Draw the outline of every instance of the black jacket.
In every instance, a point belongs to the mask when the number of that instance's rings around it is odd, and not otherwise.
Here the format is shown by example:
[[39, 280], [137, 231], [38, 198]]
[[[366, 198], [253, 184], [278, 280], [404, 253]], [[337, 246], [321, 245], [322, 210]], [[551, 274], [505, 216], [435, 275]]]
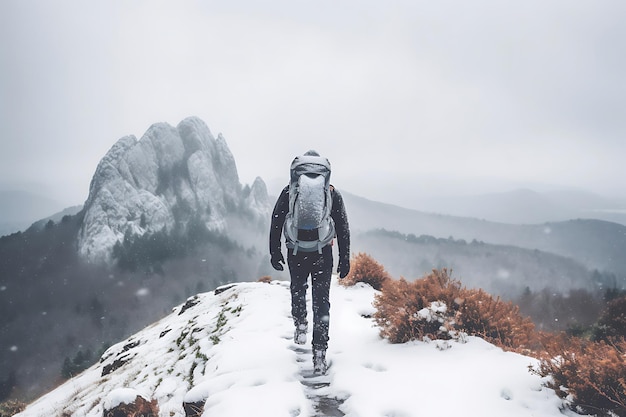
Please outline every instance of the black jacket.
[[[348, 260], [350, 256], [350, 234], [347, 216], [342, 196], [335, 188], [331, 186], [332, 205], [331, 216], [335, 224], [335, 228], [338, 244], [339, 258]], [[273, 258], [282, 252], [281, 242], [284, 222], [289, 209], [289, 186], [286, 186], [282, 191], [275, 205], [272, 215], [269, 240], [270, 254]]]

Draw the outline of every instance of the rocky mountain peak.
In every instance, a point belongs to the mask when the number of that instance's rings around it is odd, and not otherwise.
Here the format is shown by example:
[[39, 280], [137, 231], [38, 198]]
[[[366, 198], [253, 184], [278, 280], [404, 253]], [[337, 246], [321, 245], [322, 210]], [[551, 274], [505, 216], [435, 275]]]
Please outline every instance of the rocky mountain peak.
[[247, 195], [246, 200], [249, 207], [256, 210], [258, 212], [264, 213], [269, 216], [271, 207], [268, 194], [267, 187], [264, 181], [259, 177], [257, 177], [250, 188], [249, 194]]
[[114, 244], [122, 239], [127, 232], [139, 235], [185, 225], [192, 218], [202, 221], [209, 230], [225, 231], [227, 227], [226, 213], [232, 214], [233, 208], [262, 217], [270, 210], [265, 184], [252, 185], [255, 192], [253, 200], [243, 194], [234, 157], [221, 133], [216, 139], [202, 120], [196, 117], [189, 117], [174, 127], [166, 123], [158, 123], [151, 126], [139, 141], [133, 136], [127, 136], [118, 140], [99, 163], [91, 183], [89, 196], [85, 204], [85, 216], [79, 235], [79, 254], [91, 261], [109, 261]]

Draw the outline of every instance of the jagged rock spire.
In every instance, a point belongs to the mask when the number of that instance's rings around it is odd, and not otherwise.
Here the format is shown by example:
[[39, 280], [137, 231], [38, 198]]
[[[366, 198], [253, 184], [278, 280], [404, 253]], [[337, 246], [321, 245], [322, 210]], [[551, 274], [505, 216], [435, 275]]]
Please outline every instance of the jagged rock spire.
[[216, 139], [202, 120], [196, 117], [189, 117], [173, 127], [166, 123], [158, 123], [151, 126], [139, 141], [133, 136], [123, 137], [115, 143], [100, 162], [91, 182], [89, 196], [85, 204], [85, 216], [79, 235], [79, 254], [91, 261], [106, 261], [110, 259], [112, 247], [129, 232], [138, 235], [165, 229], [170, 230], [176, 225], [184, 225], [192, 217], [204, 222], [209, 230], [225, 231], [227, 227], [226, 217], [236, 208], [264, 216], [270, 209], [264, 184], [253, 185], [254, 199], [243, 195], [234, 158], [221, 134]]

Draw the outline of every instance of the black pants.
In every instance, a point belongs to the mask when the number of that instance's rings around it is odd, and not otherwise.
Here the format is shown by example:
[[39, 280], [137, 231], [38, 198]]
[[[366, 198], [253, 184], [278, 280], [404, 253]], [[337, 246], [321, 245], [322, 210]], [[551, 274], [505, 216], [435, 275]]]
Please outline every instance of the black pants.
[[295, 255], [289, 249], [288, 264], [291, 277], [292, 316], [296, 326], [303, 324], [308, 326], [306, 303], [306, 292], [308, 288], [308, 277], [311, 276], [312, 290], [313, 332], [313, 348], [326, 350], [328, 342], [330, 304], [329, 299], [329, 294], [333, 262], [332, 247], [328, 245], [322, 249], [322, 255], [317, 252], [304, 252], [300, 251]]

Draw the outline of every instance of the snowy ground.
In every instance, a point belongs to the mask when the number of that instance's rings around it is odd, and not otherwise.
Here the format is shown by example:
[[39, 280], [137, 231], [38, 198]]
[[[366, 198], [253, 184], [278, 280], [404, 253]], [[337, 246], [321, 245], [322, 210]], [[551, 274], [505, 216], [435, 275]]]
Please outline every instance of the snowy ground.
[[351, 417], [483, 416], [562, 416], [563, 405], [554, 392], [543, 387], [540, 377], [528, 373], [528, 366], [537, 363], [534, 359], [502, 350], [477, 338], [469, 337], [467, 343], [427, 343], [421, 342], [393, 345], [380, 338], [372, 320], [365, 317], [373, 313], [372, 301], [376, 291], [364, 285], [347, 289], [334, 283], [331, 289], [331, 310], [329, 359], [332, 364], [326, 377], [310, 379], [310, 356], [292, 342], [293, 328], [289, 315], [290, 300], [288, 282], [239, 284], [219, 294], [209, 293], [197, 295], [187, 307], [179, 306], [169, 316], [109, 349], [99, 363], [32, 404], [19, 417], [27, 417], [59, 415], [102, 416], [104, 403], [115, 403], [138, 392], [159, 402], [161, 416], [184, 416], [182, 400], [192, 401], [207, 396], [204, 416], [300, 417], [344, 414]]

